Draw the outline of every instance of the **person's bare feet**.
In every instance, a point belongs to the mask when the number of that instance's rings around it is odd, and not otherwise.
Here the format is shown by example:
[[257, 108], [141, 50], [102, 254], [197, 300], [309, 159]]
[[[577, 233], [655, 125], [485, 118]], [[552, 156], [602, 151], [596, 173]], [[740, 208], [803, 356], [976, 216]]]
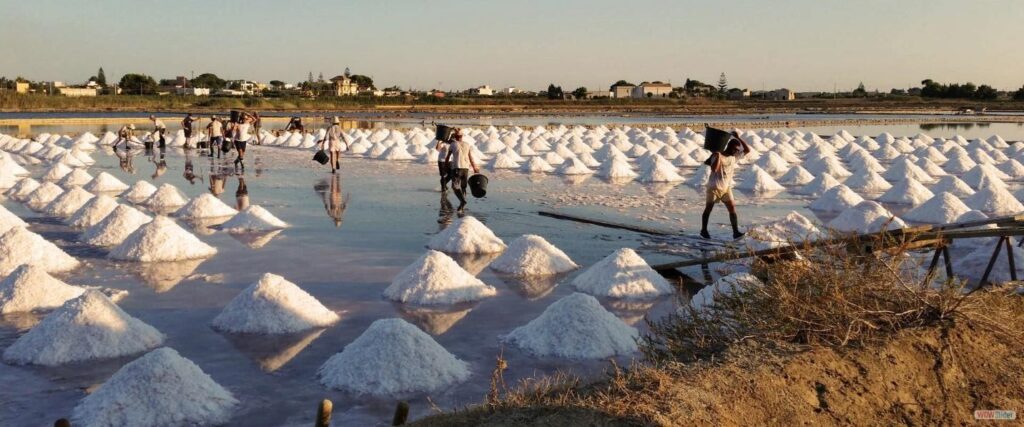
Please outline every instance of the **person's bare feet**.
[[711, 237], [708, 231], [706, 230], [701, 230], [700, 232], [700, 236], [706, 239], [710, 239]]

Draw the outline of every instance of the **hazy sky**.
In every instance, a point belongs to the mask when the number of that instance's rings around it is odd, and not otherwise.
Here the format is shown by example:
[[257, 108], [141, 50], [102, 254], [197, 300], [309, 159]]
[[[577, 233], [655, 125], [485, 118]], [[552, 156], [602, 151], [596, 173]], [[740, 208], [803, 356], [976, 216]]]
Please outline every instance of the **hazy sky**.
[[597, 0], [388, 0], [366, 1], [292, 0], [206, 1], [0, 0], [0, 75], [81, 83], [103, 65], [109, 81], [129, 72], [142, 72], [158, 78], [213, 72], [224, 78], [303, 81], [309, 71], [329, 78], [349, 67], [355, 73], [371, 75], [379, 86], [457, 89], [483, 84], [540, 89], [552, 81], [567, 90], [580, 86], [606, 87], [617, 80], [664, 80], [680, 85], [689, 77], [713, 84], [724, 71], [731, 85], [755, 89], [785, 87], [802, 90], [852, 89], [862, 80], [868, 89], [910, 86], [925, 78], [946, 82], [988, 83], [1000, 89], [1018, 89], [1024, 84], [1024, 27], [1024, 0], [730, 0], [708, 1], [660, 0], [613, 1]]

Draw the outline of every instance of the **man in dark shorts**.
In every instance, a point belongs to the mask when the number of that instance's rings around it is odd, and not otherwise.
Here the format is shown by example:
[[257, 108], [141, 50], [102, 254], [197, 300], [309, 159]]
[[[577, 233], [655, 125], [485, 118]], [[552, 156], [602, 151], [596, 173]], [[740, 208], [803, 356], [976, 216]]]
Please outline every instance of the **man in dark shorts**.
[[193, 132], [193, 123], [198, 120], [193, 117], [191, 113], [188, 113], [182, 121], [182, 126], [185, 138], [185, 149], [189, 149], [192, 148], [191, 144], [191, 140]]
[[[164, 123], [153, 115], [148, 118], [154, 123], [154, 133], [153, 137], [158, 143], [158, 147], [162, 149], [166, 147], [165, 132], [166, 134], [166, 127]], [[146, 147], [147, 151], [152, 149], [152, 142], [148, 142]]]

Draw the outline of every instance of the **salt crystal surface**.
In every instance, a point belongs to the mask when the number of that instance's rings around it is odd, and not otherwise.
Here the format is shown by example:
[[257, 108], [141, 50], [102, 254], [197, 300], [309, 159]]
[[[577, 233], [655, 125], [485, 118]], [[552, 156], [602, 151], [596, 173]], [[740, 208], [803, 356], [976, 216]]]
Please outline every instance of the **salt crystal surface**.
[[13, 200], [21, 202], [25, 201], [35, 190], [39, 188], [40, 184], [39, 182], [31, 178], [23, 178], [15, 185], [9, 189], [5, 194]]
[[503, 251], [506, 247], [503, 241], [499, 238], [487, 227], [473, 216], [466, 216], [459, 219], [431, 238], [428, 244], [428, 248], [448, 253], [465, 254], [497, 253]]
[[165, 347], [153, 351], [125, 365], [97, 389], [80, 401], [73, 411], [72, 421], [75, 425], [92, 426], [176, 426], [223, 425], [228, 423], [234, 410], [239, 403], [230, 392], [218, 384], [197, 365], [170, 348]]
[[972, 209], [980, 211], [997, 216], [1011, 215], [1024, 212], [1024, 206], [1009, 191], [1004, 188], [993, 186], [987, 186], [977, 191], [974, 195], [970, 196], [963, 200], [966, 205]]
[[127, 314], [99, 291], [89, 290], [78, 297], [69, 301], [48, 315], [37, 325], [19, 338], [5, 350], [3, 357], [6, 362], [17, 364], [32, 364], [55, 366], [67, 363], [132, 355], [157, 347], [163, 343], [164, 336], [151, 326]]
[[875, 201], [864, 201], [857, 205], [844, 211], [838, 216], [828, 223], [828, 227], [837, 230], [846, 232], [869, 233], [877, 232], [883, 229], [896, 229], [904, 227], [905, 223]]
[[427, 334], [413, 325], [401, 319], [381, 319], [372, 323], [367, 330], [321, 366], [318, 373], [321, 383], [330, 388], [348, 391], [359, 395], [366, 394], [391, 397], [404, 394], [439, 391], [466, 380], [471, 376], [469, 365], [448, 352]]
[[65, 189], [75, 186], [84, 186], [95, 178], [84, 169], [74, 169], [58, 181], [58, 184]]
[[143, 204], [155, 209], [163, 209], [177, 207], [185, 205], [187, 201], [178, 189], [172, 185], [165, 183], [160, 186]]
[[906, 178], [905, 180], [899, 181], [889, 190], [881, 195], [877, 200], [881, 202], [897, 204], [908, 204], [914, 206], [918, 205], [934, 197], [934, 194], [914, 178]]
[[211, 193], [203, 193], [189, 201], [187, 204], [175, 212], [175, 215], [182, 218], [191, 219], [218, 218], [237, 215], [238, 211], [229, 206]]
[[67, 301], [77, 297], [85, 292], [85, 288], [69, 285], [60, 280], [53, 277], [40, 267], [29, 265], [21, 265], [16, 269], [0, 283], [0, 314], [49, 310], [60, 307]]
[[827, 190], [835, 186], [840, 185], [840, 182], [830, 175], [826, 174], [820, 174], [812, 181], [802, 187], [792, 190], [796, 194], [806, 195], [810, 196], [817, 197], [824, 193]]
[[46, 207], [51, 202], [59, 196], [64, 193], [64, 190], [55, 184], [48, 182], [44, 182], [34, 191], [26, 197], [24, 202], [26, 206], [35, 211], [40, 211]]
[[849, 188], [841, 184], [827, 190], [817, 199], [810, 204], [810, 209], [825, 212], [841, 212], [858, 204], [864, 200], [862, 197]]
[[113, 246], [121, 243], [142, 225], [152, 221], [149, 216], [130, 206], [124, 205], [118, 205], [103, 219], [83, 232], [81, 238], [84, 243], [96, 246]]
[[748, 273], [733, 273], [717, 280], [710, 285], [700, 289], [690, 300], [689, 305], [697, 314], [709, 314], [716, 308], [715, 303], [716, 297], [720, 298], [723, 296], [728, 297], [744, 291], [763, 286], [763, 282], [755, 276]]
[[12, 227], [0, 237], [0, 276], [5, 276], [21, 265], [28, 264], [41, 267], [50, 272], [66, 272], [78, 267], [80, 262], [66, 253], [61, 249], [41, 236], [22, 227]]
[[904, 219], [915, 222], [935, 224], [945, 224], [954, 222], [961, 216], [971, 209], [954, 195], [947, 192], [937, 193], [934, 197], [902, 215]]
[[71, 216], [66, 222], [67, 225], [77, 228], [88, 228], [100, 222], [118, 206], [117, 200], [107, 195], [100, 194], [87, 202]]
[[534, 235], [524, 235], [512, 241], [505, 252], [491, 263], [490, 268], [503, 273], [521, 276], [551, 275], [567, 272], [580, 267], [563, 252], [540, 236]]
[[152, 196], [158, 189], [150, 183], [144, 180], [140, 180], [131, 185], [128, 190], [122, 193], [122, 197], [132, 203], [141, 204]]
[[628, 248], [622, 248], [599, 261], [578, 275], [571, 283], [576, 289], [586, 293], [598, 296], [627, 299], [643, 299], [652, 298], [673, 293], [674, 289], [662, 276], [655, 271], [634, 251]]
[[239, 212], [221, 226], [223, 230], [231, 232], [242, 232], [265, 231], [284, 229], [290, 226], [275, 216], [265, 209], [258, 205], [251, 205]]
[[0, 234], [5, 233], [13, 227], [26, 227], [29, 225], [19, 217], [15, 215], [2, 205], [0, 205]]
[[496, 295], [496, 289], [484, 283], [458, 265], [454, 260], [443, 253], [431, 250], [400, 272], [383, 292], [384, 298], [405, 303], [425, 305], [450, 304], [477, 300]]
[[105, 172], [101, 172], [82, 188], [88, 191], [95, 193], [106, 192], [116, 192], [120, 193], [129, 189], [129, 186], [109, 173]]
[[339, 320], [338, 315], [324, 306], [314, 297], [303, 290], [295, 284], [276, 274], [265, 273], [257, 282], [249, 286], [229, 302], [221, 312], [212, 322], [212, 326], [218, 330], [235, 333], [249, 333], [270, 334], [293, 333], [310, 329], [330, 326]]
[[147, 262], [170, 261], [179, 261], [211, 257], [218, 252], [215, 248], [204, 243], [191, 233], [181, 227], [170, 218], [163, 216], [157, 216], [153, 221], [143, 225], [126, 237], [124, 241], [110, 251], [107, 257], [117, 260]]
[[592, 296], [580, 293], [574, 293], [553, 303], [539, 316], [525, 325], [517, 328], [501, 339], [506, 342], [512, 344], [538, 356], [550, 356], [573, 359], [601, 359], [634, 353], [638, 350], [636, 341], [639, 337], [638, 331], [609, 312]]
[[44, 213], [50, 216], [64, 219], [68, 218], [80, 209], [95, 196], [87, 191], [78, 186], [74, 186], [56, 198], [43, 209]]

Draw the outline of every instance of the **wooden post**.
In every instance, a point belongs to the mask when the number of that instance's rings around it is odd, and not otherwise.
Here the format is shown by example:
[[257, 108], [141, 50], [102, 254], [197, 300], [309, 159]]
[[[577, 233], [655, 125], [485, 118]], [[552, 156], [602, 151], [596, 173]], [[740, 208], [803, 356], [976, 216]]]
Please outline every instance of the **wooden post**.
[[408, 418], [410, 408], [408, 403], [404, 401], [399, 401], [396, 407], [392, 423], [392, 426], [400, 426], [405, 425]]
[[316, 423], [316, 427], [329, 427], [331, 422], [331, 418], [333, 409], [333, 403], [329, 399], [325, 399], [321, 401], [318, 409]]
[[1007, 254], [1008, 265], [1010, 272], [1011, 280], [1017, 281], [1017, 277], [1014, 256], [1013, 251], [1013, 247], [1008, 236], [1005, 238], [1005, 243]]
[[996, 246], [982, 277], [976, 289], [982, 288], [987, 282], [990, 274], [999, 255], [1005, 240], [1008, 239], [1006, 236], [1001, 236], [997, 242]]

